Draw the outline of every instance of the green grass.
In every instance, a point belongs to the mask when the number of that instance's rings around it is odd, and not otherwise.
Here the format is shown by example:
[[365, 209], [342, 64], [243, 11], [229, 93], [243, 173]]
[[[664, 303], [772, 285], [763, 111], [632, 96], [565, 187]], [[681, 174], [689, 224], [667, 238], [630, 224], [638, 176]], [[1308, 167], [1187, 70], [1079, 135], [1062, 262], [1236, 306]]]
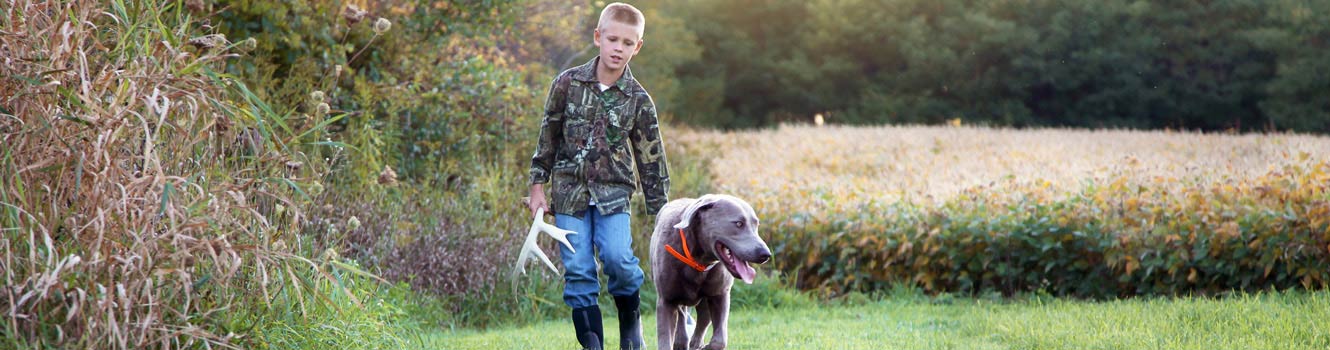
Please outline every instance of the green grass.
[[[1096, 302], [1034, 297], [1011, 301], [946, 297], [930, 298], [900, 293], [877, 301], [859, 300], [836, 306], [812, 306], [738, 309], [732, 312], [730, 349], [1324, 349], [1330, 346], [1330, 330], [1322, 320], [1330, 318], [1330, 292], [1292, 292], [1243, 295], [1224, 298], [1162, 298]], [[411, 339], [412, 343], [428, 349], [578, 349], [568, 321], [546, 321], [523, 327], [488, 330], [427, 331]], [[617, 320], [607, 314], [605, 322], [607, 348], [618, 348]], [[654, 312], [644, 319], [648, 344], [654, 348]]]

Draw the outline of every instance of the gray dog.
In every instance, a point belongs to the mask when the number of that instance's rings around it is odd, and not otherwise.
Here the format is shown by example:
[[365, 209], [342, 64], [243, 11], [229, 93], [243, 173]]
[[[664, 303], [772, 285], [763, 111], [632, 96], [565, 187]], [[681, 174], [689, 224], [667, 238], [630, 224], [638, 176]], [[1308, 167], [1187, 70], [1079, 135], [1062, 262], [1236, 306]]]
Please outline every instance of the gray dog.
[[[727, 342], [727, 324], [730, 300], [729, 293], [736, 277], [751, 285], [757, 272], [747, 263], [765, 263], [773, 255], [758, 234], [759, 221], [750, 205], [741, 199], [726, 195], [705, 195], [697, 199], [679, 199], [667, 203], [660, 212], [651, 238], [650, 255], [653, 278], [657, 291], [657, 319], [658, 349], [699, 349], [705, 330], [709, 323], [714, 324], [712, 338], [706, 349], [725, 349]], [[698, 312], [696, 330], [689, 340], [684, 327], [685, 314], [687, 306], [695, 306]]]

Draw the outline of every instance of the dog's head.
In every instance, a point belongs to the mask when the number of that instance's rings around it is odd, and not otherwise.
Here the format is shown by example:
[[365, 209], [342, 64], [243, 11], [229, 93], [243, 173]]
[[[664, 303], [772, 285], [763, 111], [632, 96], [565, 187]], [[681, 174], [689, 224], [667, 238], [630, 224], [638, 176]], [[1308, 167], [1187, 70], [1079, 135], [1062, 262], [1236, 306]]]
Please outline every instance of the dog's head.
[[749, 263], [761, 264], [767, 262], [772, 256], [770, 249], [758, 234], [759, 221], [753, 209], [747, 202], [734, 196], [709, 194], [701, 197], [684, 209], [679, 222], [674, 227], [678, 229], [692, 229], [698, 238], [698, 243], [709, 253], [716, 257], [732, 276], [751, 284], [756, 273]]

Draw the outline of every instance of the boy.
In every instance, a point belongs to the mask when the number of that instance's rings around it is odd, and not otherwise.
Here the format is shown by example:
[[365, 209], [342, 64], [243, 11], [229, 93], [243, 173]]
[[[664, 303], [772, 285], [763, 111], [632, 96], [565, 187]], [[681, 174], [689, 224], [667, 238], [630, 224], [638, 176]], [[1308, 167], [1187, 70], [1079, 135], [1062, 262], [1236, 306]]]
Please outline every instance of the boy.
[[[599, 47], [599, 54], [588, 63], [565, 71], [556, 77], [549, 92], [537, 148], [532, 158], [529, 205], [533, 215], [539, 207], [555, 214], [555, 226], [578, 233], [568, 237], [576, 252], [560, 245], [565, 272], [564, 302], [572, 308], [572, 317], [578, 341], [585, 349], [601, 349], [604, 341], [600, 310], [596, 302], [600, 287], [596, 261], [598, 254], [619, 314], [622, 349], [639, 349], [644, 347], [639, 317], [639, 288], [645, 276], [631, 247], [629, 200], [639, 184], [644, 194], [648, 214], [656, 215], [667, 200], [669, 182], [665, 156], [654, 103], [628, 69], [628, 61], [641, 50], [645, 22], [642, 12], [630, 5], [614, 2], [603, 9], [593, 36], [594, 44]], [[544, 184], [551, 182], [551, 199], [546, 201]]]

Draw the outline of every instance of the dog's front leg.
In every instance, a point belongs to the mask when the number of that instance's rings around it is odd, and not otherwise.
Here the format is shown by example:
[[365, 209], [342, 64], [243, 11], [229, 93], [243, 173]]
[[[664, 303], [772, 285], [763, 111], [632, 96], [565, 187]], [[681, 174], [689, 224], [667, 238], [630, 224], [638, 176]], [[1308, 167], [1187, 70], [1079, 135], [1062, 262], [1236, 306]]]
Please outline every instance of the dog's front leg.
[[672, 349], [673, 338], [675, 322], [678, 316], [675, 307], [666, 303], [662, 300], [658, 300], [656, 311], [657, 315], [657, 333], [658, 345], [657, 349]]
[[694, 350], [688, 346], [688, 330], [687, 326], [688, 312], [688, 307], [680, 305], [675, 307], [676, 311], [677, 319], [673, 336], [673, 349], [678, 350]]
[[697, 312], [697, 321], [692, 335], [689, 341], [689, 349], [702, 349], [702, 342], [706, 329], [710, 323], [711, 319], [711, 312], [708, 299], [704, 297], [695, 308]]
[[708, 307], [713, 325], [713, 333], [710, 343], [702, 349], [717, 350], [721, 350], [726, 348], [727, 344], [727, 331], [730, 296], [728, 292], [708, 298]]

